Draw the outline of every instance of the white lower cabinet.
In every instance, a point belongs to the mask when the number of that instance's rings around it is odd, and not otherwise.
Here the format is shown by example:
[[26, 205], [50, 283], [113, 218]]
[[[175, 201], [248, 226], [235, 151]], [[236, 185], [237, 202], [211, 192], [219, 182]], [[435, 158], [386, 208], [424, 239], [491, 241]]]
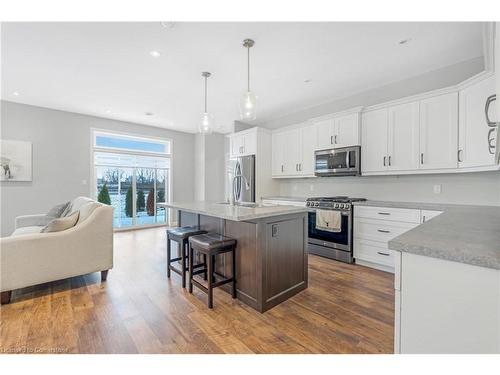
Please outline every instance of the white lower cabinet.
[[421, 214], [419, 209], [388, 208], [383, 207], [354, 206], [354, 244], [353, 253], [356, 263], [389, 272], [394, 272], [396, 257], [396, 252], [388, 248], [388, 241], [419, 225], [421, 220]]
[[398, 254], [400, 258], [400, 266], [396, 267], [395, 282], [395, 328], [394, 349], [395, 353], [410, 354], [451, 354], [500, 353], [500, 270], [487, 268], [403, 252]]

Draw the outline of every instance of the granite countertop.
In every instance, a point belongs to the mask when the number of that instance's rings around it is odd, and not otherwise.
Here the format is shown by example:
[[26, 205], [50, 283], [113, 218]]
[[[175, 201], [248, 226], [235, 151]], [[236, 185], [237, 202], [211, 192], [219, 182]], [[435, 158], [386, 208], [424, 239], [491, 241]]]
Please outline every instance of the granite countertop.
[[305, 202], [307, 198], [306, 197], [302, 197], [284, 196], [268, 196], [261, 199], [266, 200], [273, 200], [290, 201]]
[[489, 268], [500, 269], [500, 206], [481, 206], [400, 202], [366, 201], [364, 202], [356, 202], [354, 206], [371, 206], [436, 210], [443, 211], [443, 213], [389, 241], [389, 249], [442, 259]]
[[188, 212], [210, 216], [233, 221], [246, 221], [269, 217], [283, 215], [298, 213], [307, 213], [308, 211], [305, 207], [287, 206], [263, 206], [253, 207], [235, 206], [213, 202], [184, 202], [162, 203], [158, 203], [158, 206], [172, 208]]

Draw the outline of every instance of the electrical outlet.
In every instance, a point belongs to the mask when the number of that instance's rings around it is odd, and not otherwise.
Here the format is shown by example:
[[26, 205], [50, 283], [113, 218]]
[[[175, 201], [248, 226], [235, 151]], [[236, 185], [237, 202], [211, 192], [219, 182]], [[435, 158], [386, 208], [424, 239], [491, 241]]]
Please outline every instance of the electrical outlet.
[[435, 194], [440, 194], [441, 192], [441, 186], [439, 183], [438, 185], [434, 185], [433, 188], [434, 195]]

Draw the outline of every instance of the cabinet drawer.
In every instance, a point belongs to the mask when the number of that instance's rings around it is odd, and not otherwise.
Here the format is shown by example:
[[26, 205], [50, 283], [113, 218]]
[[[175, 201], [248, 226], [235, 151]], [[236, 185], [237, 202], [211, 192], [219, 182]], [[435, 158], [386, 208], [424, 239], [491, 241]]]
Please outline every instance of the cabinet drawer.
[[388, 208], [382, 207], [354, 206], [354, 217], [373, 219], [387, 220], [400, 222], [415, 223], [420, 223], [420, 210], [416, 209]]
[[415, 223], [397, 222], [375, 219], [355, 218], [354, 223], [354, 237], [362, 239], [382, 242], [386, 244], [390, 240], [419, 225], [419, 223]]
[[354, 239], [354, 258], [357, 259], [379, 264], [385, 265], [394, 268], [395, 266], [395, 252], [389, 249], [382, 243], [367, 240], [359, 239]]

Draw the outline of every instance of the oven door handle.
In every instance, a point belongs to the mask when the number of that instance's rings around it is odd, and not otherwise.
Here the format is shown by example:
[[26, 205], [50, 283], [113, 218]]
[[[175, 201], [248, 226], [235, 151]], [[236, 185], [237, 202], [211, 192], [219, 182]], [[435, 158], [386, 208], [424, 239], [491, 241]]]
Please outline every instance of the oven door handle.
[[389, 233], [391, 232], [387, 230], [377, 229], [378, 232], [383, 233]]

